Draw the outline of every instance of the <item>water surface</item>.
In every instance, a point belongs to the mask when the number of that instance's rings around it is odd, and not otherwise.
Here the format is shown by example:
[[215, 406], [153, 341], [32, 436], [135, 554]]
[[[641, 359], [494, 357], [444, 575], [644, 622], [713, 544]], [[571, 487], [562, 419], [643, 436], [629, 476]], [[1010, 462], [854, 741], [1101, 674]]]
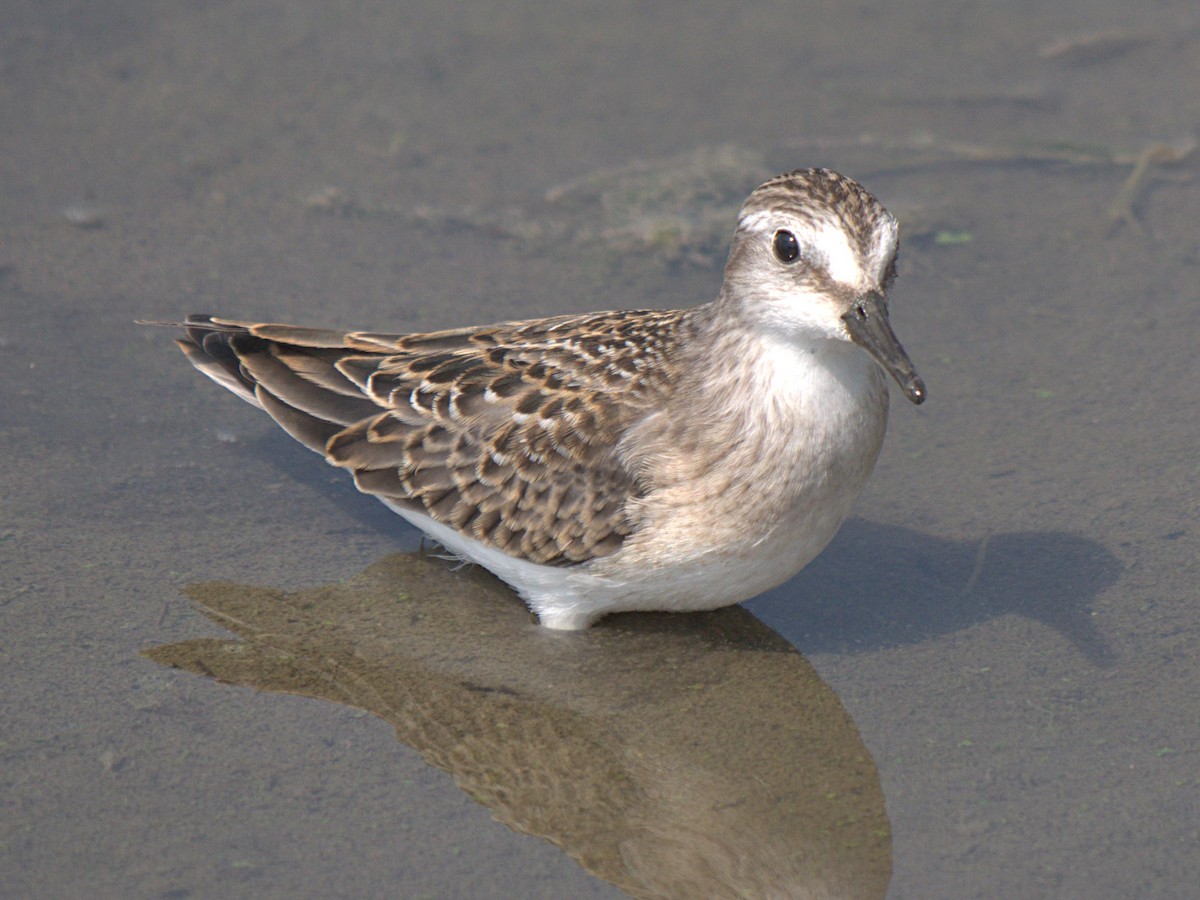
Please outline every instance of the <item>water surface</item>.
[[[670, 306], [708, 301], [719, 286], [719, 257], [588, 228], [588, 207], [566, 209], [565, 230], [546, 229], [546, 191], [600, 173], [706, 158], [702, 148], [735, 147], [769, 172], [820, 163], [858, 177], [902, 218], [904, 249], [892, 320], [931, 390], [922, 408], [896, 402], [882, 461], [852, 520], [816, 564], [747, 609], [812, 664], [866, 748], [887, 806], [893, 898], [1186, 896], [1200, 879], [1199, 431], [1196, 415], [1200, 174], [1186, 147], [1200, 120], [1200, 16], [1187, 1], [1137, 9], [1109, 2], [970, 11], [943, 4], [480, 4], [409, 11], [391, 4], [71, 2], [8, 4], [0, 15], [0, 367], [0, 626], [1, 881], [13, 895], [539, 897], [620, 896], [550, 842], [509, 829], [378, 718], [326, 700], [257, 692], [164, 667], [139, 652], [184, 640], [228, 638], [179, 589], [216, 579], [288, 592], [343, 582], [392, 552], [416, 549], [418, 536], [183, 362], [163, 330], [133, 328], [134, 318], [172, 319], [188, 312], [400, 331], [623, 306]], [[464, 210], [512, 228], [451, 227]], [[1143, 153], [1145, 179], [1123, 190]], [[470, 633], [452, 651], [470, 655]]]

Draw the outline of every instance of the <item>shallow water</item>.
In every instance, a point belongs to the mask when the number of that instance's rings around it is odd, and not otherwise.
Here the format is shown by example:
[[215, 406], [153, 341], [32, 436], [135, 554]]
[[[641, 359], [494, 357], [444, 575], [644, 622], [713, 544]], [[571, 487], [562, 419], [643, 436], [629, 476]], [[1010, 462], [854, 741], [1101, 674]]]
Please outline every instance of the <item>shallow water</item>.
[[[618, 896], [634, 884], [601, 861], [600, 839], [522, 820], [393, 723], [297, 688], [220, 670], [213, 675], [275, 689], [259, 693], [167, 667], [141, 654], [188, 640], [231, 637], [180, 589], [217, 580], [289, 592], [340, 583], [419, 538], [251, 410], [196, 376], [171, 347], [169, 332], [130, 324], [197, 311], [334, 326], [412, 330], [602, 308], [696, 304], [712, 297], [720, 278], [710, 255], [593, 226], [584, 190], [552, 228], [546, 206], [598, 173], [706, 158], [700, 148], [741, 147], [771, 171], [823, 163], [855, 175], [901, 217], [904, 248], [892, 319], [931, 390], [922, 408], [895, 400], [885, 453], [853, 519], [821, 558], [790, 583], [747, 605], [765, 642], [780, 641], [789, 668], [812, 664], [821, 696], [886, 803], [892, 898], [1186, 896], [1200, 879], [1200, 611], [1200, 425], [1196, 421], [1200, 172], [1185, 146], [1200, 121], [1200, 19], [1192, 3], [1060, 5], [1021, 14], [927, 3], [845, 9], [839, 5], [490, 5], [401, 12], [391, 4], [121, 2], [95, 5], [11, 3], [0, 14], [0, 383], [0, 673], [0, 881], [13, 896]], [[515, 681], [481, 681], [480, 697], [523, 690], [580, 721], [603, 724], [623, 700], [590, 700], [532, 662]], [[621, 746], [661, 746], [647, 708], [712, 724], [716, 707], [682, 707], [651, 665], [637, 671], [645, 703], [621, 718]], [[448, 681], [478, 679], [483, 642], [467, 627], [430, 669]], [[655, 617], [630, 617], [586, 641], [653, 646]], [[683, 799], [699, 778], [673, 757], [654, 788]], [[464, 228], [429, 212], [476, 211], [511, 228]], [[735, 792], [737, 764], [705, 757], [710, 785]], [[1139, 155], [1166, 141], [1177, 151], [1148, 154], [1145, 180], [1122, 194]], [[613, 783], [588, 772], [579, 796], [612, 799]], [[621, 861], [645, 875], [665, 867], [630, 849]], [[451, 745], [481, 739], [455, 718]], [[1133, 218], [1109, 215], [1123, 197]]]

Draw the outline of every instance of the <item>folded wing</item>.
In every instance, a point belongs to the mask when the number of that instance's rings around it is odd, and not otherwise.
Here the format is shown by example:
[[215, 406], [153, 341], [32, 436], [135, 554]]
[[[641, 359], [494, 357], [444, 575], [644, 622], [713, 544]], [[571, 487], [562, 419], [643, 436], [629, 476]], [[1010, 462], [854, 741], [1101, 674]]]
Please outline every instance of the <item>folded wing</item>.
[[668, 352], [681, 314], [673, 310], [570, 317], [412, 335], [341, 332], [190, 315], [179, 345], [198, 370], [268, 413], [299, 442], [352, 473], [359, 488], [401, 508], [424, 514], [507, 554], [541, 564], [567, 565], [614, 553], [635, 527], [629, 510], [645, 488], [621, 458], [620, 438], [628, 426], [657, 407], [667, 388], [655, 359]]

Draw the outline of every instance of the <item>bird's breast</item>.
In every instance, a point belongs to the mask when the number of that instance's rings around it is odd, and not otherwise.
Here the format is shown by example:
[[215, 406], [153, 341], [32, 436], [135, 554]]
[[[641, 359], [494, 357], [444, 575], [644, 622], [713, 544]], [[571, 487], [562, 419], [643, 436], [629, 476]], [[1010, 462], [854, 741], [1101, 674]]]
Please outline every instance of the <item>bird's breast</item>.
[[793, 575], [825, 546], [849, 512], [873, 468], [881, 446], [887, 415], [886, 385], [876, 364], [858, 348], [836, 346], [811, 352], [771, 347], [741, 356], [736, 371], [713, 376], [710, 383], [724, 386], [721, 391], [695, 391], [687, 403], [668, 405], [641, 424], [639, 444], [646, 452], [639, 462], [649, 489], [630, 512], [636, 528], [620, 554], [626, 563], [675, 566], [698, 562], [745, 567], [744, 577], [763, 590]]

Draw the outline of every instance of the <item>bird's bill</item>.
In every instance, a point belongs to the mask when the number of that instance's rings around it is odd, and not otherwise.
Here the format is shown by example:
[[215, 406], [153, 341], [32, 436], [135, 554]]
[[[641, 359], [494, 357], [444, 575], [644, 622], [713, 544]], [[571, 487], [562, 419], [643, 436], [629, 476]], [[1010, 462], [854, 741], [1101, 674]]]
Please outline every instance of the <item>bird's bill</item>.
[[868, 352], [895, 381], [913, 404], [921, 404], [927, 397], [925, 385], [891, 327], [883, 295], [877, 292], [870, 292], [857, 299], [846, 314], [842, 318], [853, 341]]

